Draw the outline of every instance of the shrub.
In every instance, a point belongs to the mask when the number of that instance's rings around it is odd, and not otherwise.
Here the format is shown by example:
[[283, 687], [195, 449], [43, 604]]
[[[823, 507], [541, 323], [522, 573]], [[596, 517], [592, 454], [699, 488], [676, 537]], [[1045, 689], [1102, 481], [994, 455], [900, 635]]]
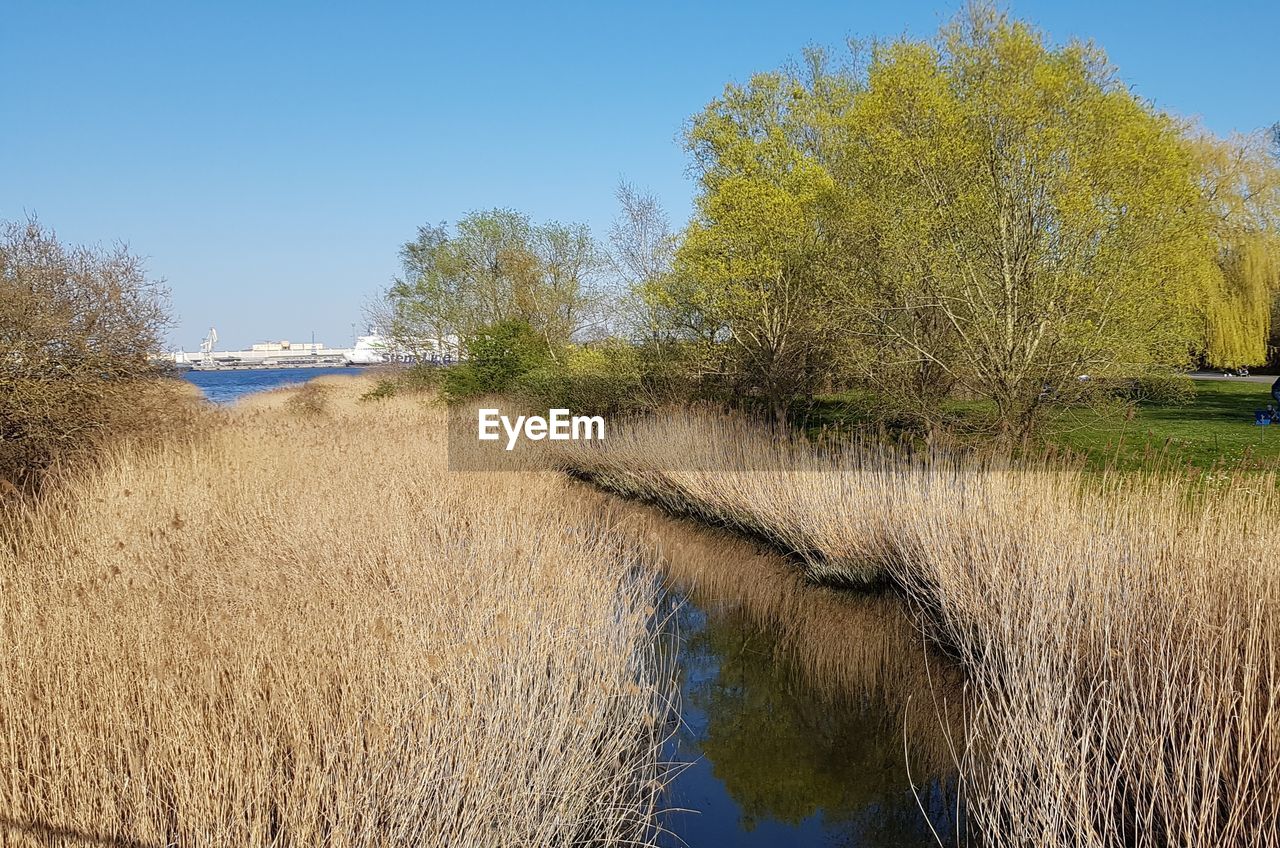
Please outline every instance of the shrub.
[[370, 389], [360, 396], [360, 401], [366, 401], [385, 400], [396, 396], [399, 391], [399, 381], [393, 378], [384, 378], [377, 381], [373, 388]]
[[445, 395], [449, 400], [454, 401], [508, 391], [519, 377], [549, 364], [550, 359], [545, 342], [527, 322], [506, 319], [479, 332], [465, 343], [466, 361], [446, 370], [442, 382]]
[[610, 414], [635, 410], [644, 405], [640, 364], [635, 350], [623, 342], [609, 341], [597, 345], [576, 347], [567, 350], [562, 361], [527, 373], [516, 381], [513, 391], [520, 398], [536, 406], [569, 408], [576, 413], [593, 414]]
[[1152, 373], [1135, 378], [1122, 385], [1119, 392], [1122, 397], [1132, 401], [1171, 406], [1184, 406], [1195, 402], [1197, 392], [1194, 381], [1186, 374]]
[[714, 378], [707, 375], [712, 369], [705, 367], [706, 350], [692, 342], [660, 342], [650, 341], [641, 343], [632, 348], [635, 352], [640, 375], [642, 392], [648, 405], [654, 406], [691, 400], [723, 400], [723, 395], [718, 393]]
[[441, 383], [443, 371], [440, 366], [432, 364], [414, 364], [400, 374], [397, 382], [398, 388], [408, 393], [424, 392], [438, 389]]
[[291, 392], [286, 403], [290, 411], [303, 415], [316, 416], [322, 415], [326, 411], [328, 399], [328, 388], [324, 385], [312, 381], [304, 384]]
[[[671, 374], [655, 375], [654, 363], [647, 357], [645, 349], [614, 339], [550, 349], [545, 339], [524, 322], [511, 320], [494, 324], [464, 344], [465, 361], [445, 369], [419, 365], [408, 372], [408, 378], [433, 387], [440, 386], [447, 401], [456, 402], [491, 394], [507, 394], [533, 407], [551, 408], [564, 407], [579, 413], [606, 414], [625, 412], [654, 406], [662, 398], [671, 396], [675, 382]], [[693, 387], [686, 382], [680, 384], [687, 398]]]
[[443, 370], [439, 366], [431, 364], [417, 364], [392, 373], [377, 380], [373, 387], [360, 396], [360, 401], [379, 401], [406, 394], [416, 394], [436, 390], [441, 386]]
[[[33, 218], [25, 223], [0, 223], [0, 477], [22, 486], [37, 482], [44, 471], [56, 463], [94, 450], [104, 439], [156, 423], [144, 413], [154, 405], [139, 403], [138, 380], [160, 374], [151, 356], [160, 350], [162, 334], [168, 325], [167, 293], [161, 284], [147, 276], [140, 260], [122, 247], [110, 249], [64, 245]], [[179, 396], [170, 390], [159, 395], [170, 402]]]

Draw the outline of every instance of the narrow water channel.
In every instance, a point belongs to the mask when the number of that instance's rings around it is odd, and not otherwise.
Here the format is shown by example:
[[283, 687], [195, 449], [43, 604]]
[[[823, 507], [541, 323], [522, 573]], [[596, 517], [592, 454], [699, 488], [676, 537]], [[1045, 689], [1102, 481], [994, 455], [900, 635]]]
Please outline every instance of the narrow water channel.
[[[795, 564], [740, 538], [667, 516], [651, 507], [603, 495], [585, 484], [572, 484], [581, 498], [594, 498], [616, 527], [661, 561], [669, 586], [667, 622], [681, 691], [680, 714], [664, 754], [680, 769], [665, 800], [663, 845], [708, 848], [744, 846], [883, 848], [954, 845], [961, 811], [955, 789], [956, 762], [963, 748], [960, 714], [961, 678], [954, 666], [925, 647], [900, 604], [894, 597], [839, 592], [807, 584]], [[323, 374], [316, 371], [197, 373], [188, 376], [216, 402], [228, 403], [248, 393]]]
[[665, 845], [710, 848], [725, 846], [845, 846], [861, 848], [955, 845], [961, 810], [956, 791], [956, 761], [963, 747], [960, 717], [961, 678], [954, 666], [925, 646], [896, 598], [833, 591], [808, 584], [793, 564], [738, 538], [665, 516], [648, 506], [614, 502], [609, 507], [644, 546], [659, 553], [669, 584], [670, 623], [681, 692], [680, 723], [667, 747], [667, 758], [683, 768], [669, 785]]

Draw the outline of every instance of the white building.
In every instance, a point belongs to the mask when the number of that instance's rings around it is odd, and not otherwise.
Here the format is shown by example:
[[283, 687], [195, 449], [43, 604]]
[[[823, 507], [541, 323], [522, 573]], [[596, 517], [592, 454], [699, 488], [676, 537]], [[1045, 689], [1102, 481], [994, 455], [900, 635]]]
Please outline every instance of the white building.
[[321, 343], [295, 343], [285, 340], [253, 344], [249, 349], [216, 351], [211, 349], [194, 352], [177, 351], [173, 355], [173, 361], [180, 365], [184, 364], [199, 368], [248, 366], [269, 367], [273, 366], [332, 365], [344, 365], [343, 355], [351, 350], [327, 348]]
[[175, 351], [171, 357], [174, 364], [200, 369], [274, 367], [309, 367], [419, 362], [447, 363], [456, 360], [457, 340], [443, 342], [432, 339], [424, 339], [414, 344], [411, 350], [396, 345], [385, 336], [374, 334], [359, 337], [354, 348], [328, 348], [322, 343], [293, 343], [287, 340], [260, 342], [241, 350], [212, 350], [217, 339], [216, 331], [211, 329], [199, 352]]

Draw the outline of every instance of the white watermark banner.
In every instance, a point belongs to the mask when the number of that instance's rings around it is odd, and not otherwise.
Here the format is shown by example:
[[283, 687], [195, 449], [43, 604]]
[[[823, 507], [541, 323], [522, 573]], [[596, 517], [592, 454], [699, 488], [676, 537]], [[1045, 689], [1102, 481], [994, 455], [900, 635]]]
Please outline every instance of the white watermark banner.
[[575, 415], [567, 408], [550, 409], [547, 416], [533, 415], [518, 415], [513, 418], [503, 414], [499, 408], [480, 408], [477, 412], [477, 440], [482, 441], [496, 441], [505, 440], [505, 450], [512, 451], [521, 440], [538, 441], [546, 440], [558, 441], [601, 440], [605, 438], [605, 422], [602, 416]]
[[584, 447], [603, 447], [615, 424], [604, 416], [561, 407], [542, 410], [505, 406], [499, 401], [483, 405], [459, 405], [449, 409], [448, 452], [450, 468], [455, 470], [486, 471], [530, 470], [536, 466], [544, 467], [549, 458], [572, 448], [572, 443], [584, 443]]

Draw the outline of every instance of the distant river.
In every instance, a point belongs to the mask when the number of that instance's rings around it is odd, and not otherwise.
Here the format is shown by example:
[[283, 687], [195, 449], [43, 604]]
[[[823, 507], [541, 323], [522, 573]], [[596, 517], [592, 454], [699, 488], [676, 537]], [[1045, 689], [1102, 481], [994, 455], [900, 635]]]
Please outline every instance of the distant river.
[[359, 369], [348, 367], [327, 368], [298, 368], [227, 370], [192, 370], [185, 373], [185, 378], [200, 388], [209, 400], [222, 404], [230, 403], [247, 394], [289, 385], [301, 384], [315, 377], [330, 374], [353, 374]]

